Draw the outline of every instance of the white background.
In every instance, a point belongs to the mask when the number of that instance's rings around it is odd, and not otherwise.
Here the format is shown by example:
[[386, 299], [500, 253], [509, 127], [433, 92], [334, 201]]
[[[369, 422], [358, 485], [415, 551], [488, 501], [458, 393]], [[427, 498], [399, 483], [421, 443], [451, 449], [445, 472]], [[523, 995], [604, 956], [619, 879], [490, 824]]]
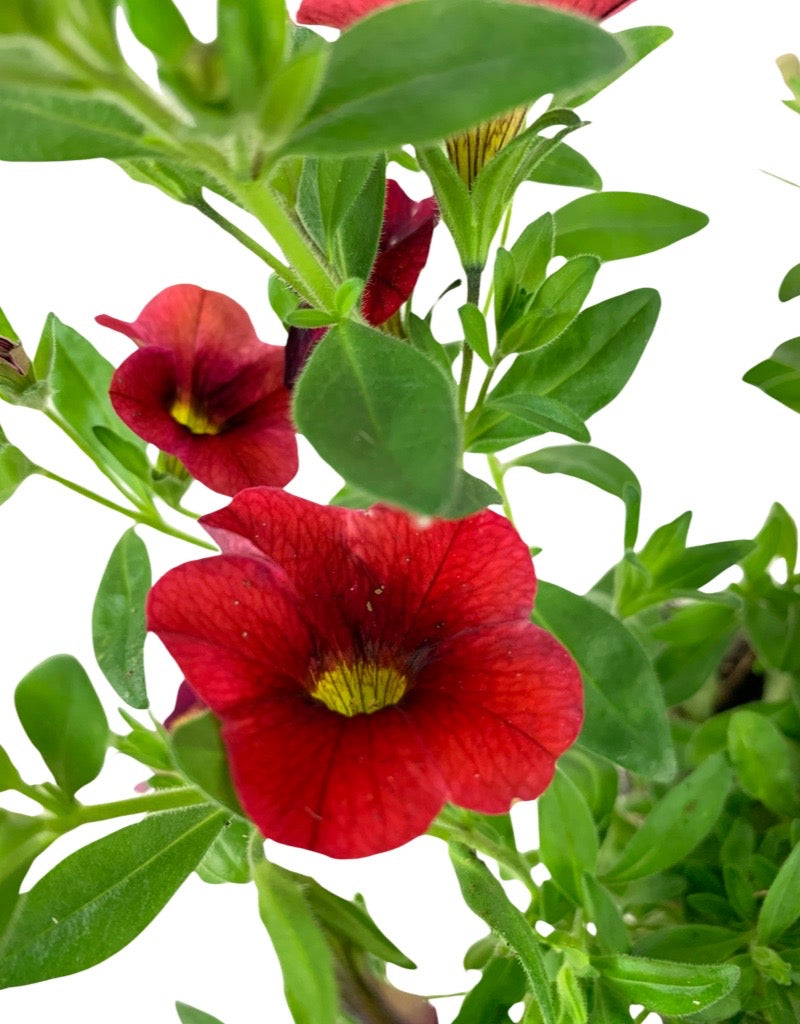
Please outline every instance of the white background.
[[[762, 172], [800, 179], [800, 118], [780, 104], [788, 94], [773, 63], [778, 54], [800, 48], [800, 25], [794, 0], [763, 0], [757, 7], [718, 0], [638, 0], [609, 23], [610, 28], [659, 23], [672, 26], [676, 37], [583, 111], [593, 123], [571, 139], [602, 172], [606, 188], [654, 193], [706, 211], [712, 222], [702, 233], [660, 253], [603, 267], [592, 299], [646, 285], [658, 287], [665, 302], [660, 322], [628, 390], [590, 423], [594, 443], [624, 459], [638, 473], [644, 492], [642, 535], [691, 507], [693, 543], [753, 536], [775, 499], [800, 515], [797, 478], [800, 419], [740, 380], [745, 371], [798, 331], [800, 304], [779, 305], [776, 289], [785, 271], [800, 259], [800, 192]], [[257, 260], [195, 213], [128, 179], [111, 164], [95, 161], [68, 165], [0, 165], [0, 303], [31, 350], [48, 310], [87, 335], [116, 364], [131, 352], [128, 341], [93, 324], [99, 312], [131, 320], [161, 288], [184, 280], [227, 293], [247, 307], [263, 339], [280, 343], [284, 338], [266, 304], [264, 270]], [[279, 975], [249, 887], [210, 887], [193, 877], [144, 935], [115, 957], [85, 974], [0, 993], [0, 1019], [9, 1024], [56, 1019], [67, 1024], [173, 1023], [175, 998], [204, 1008], [229, 1024], [288, 1024]], [[33, 782], [44, 777], [44, 768], [22, 738], [13, 713], [13, 688], [22, 675], [47, 655], [74, 652], [92, 670], [116, 729], [115, 697], [94, 668], [89, 638], [91, 603], [107, 557], [128, 521], [35, 477], [0, 510], [0, 643], [0, 739]], [[380, 925], [421, 966], [417, 972], [391, 971], [398, 985], [427, 994], [463, 990], [462, 952], [484, 929], [460, 903], [443, 844], [424, 837], [395, 852], [364, 861], [338, 862], [272, 845], [273, 859], [312, 874], [345, 896], [361, 890]], [[526, 541], [544, 548], [536, 563], [539, 575], [581, 592], [619, 556], [623, 512], [616, 500], [577, 481], [519, 471], [509, 478], [513, 506]], [[44, 465], [106, 493], [104, 479], [34, 413], [3, 406], [0, 421], [11, 440]], [[102, 779], [81, 794], [89, 802], [127, 796], [143, 773], [136, 765], [111, 753]], [[420, 290], [419, 308], [459, 273], [441, 227]], [[324, 502], [337, 488], [336, 477], [304, 448], [301, 472], [290, 489]], [[152, 642], [150, 687], [156, 715], [169, 711], [179, 674]], [[573, 197], [568, 190], [526, 185], [518, 204], [514, 229]], [[143, 529], [158, 574], [196, 551]], [[87, 828], [43, 856], [32, 877], [102, 830]], [[188, 503], [200, 511], [220, 505], [220, 498], [196, 487]], [[514, 810], [526, 843], [534, 832], [530, 806]], [[437, 1001], [442, 1023], [453, 1019], [458, 1000]], [[190, 4], [201, 25], [208, 2]], [[5, 805], [31, 809], [5, 794]]]

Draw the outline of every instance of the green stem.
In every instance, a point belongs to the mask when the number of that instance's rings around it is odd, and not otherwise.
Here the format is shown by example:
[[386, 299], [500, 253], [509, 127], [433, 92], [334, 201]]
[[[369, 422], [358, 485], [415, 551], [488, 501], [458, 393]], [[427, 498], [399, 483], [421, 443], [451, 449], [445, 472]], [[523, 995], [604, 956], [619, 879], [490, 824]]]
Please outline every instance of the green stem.
[[287, 284], [294, 290], [300, 294], [305, 290], [302, 280], [296, 275], [292, 269], [281, 261], [208, 203], [201, 199], [194, 204], [196, 209], [242, 244], [246, 248], [253, 253], [266, 264]]
[[[465, 339], [462, 349], [462, 364], [458, 392], [459, 409], [462, 421], [465, 417], [468, 392], [473, 364], [473, 350]], [[475, 266], [470, 267], [464, 267], [467, 286], [467, 303], [479, 306], [482, 268]]]
[[497, 368], [495, 367], [488, 368], [488, 369], [481, 386], [474, 408], [479, 411], [485, 399]]
[[100, 804], [87, 806], [81, 805], [69, 814], [45, 822], [48, 829], [59, 834], [69, 831], [84, 824], [103, 821], [125, 816], [179, 808], [207, 803], [209, 799], [196, 789], [185, 787], [173, 789], [161, 790], [141, 796]]
[[316, 248], [286, 207], [264, 181], [244, 182], [228, 178], [224, 183], [239, 199], [247, 210], [261, 222], [280, 248], [286, 260], [293, 268], [293, 281], [287, 282], [298, 290], [301, 296], [323, 310], [332, 310], [338, 282], [323, 261]]
[[480, 832], [465, 825], [446, 820], [448, 815], [446, 809], [428, 829], [428, 834], [447, 842], [460, 842], [479, 852], [484, 854], [506, 869], [511, 875], [523, 883], [533, 899], [538, 901], [539, 895], [538, 888], [532, 878], [529, 865], [519, 853], [491, 840]]
[[487, 459], [492, 479], [497, 490], [501, 495], [503, 510], [506, 517], [514, 525], [514, 520], [513, 515], [504, 482], [504, 478], [506, 467], [502, 465], [495, 455], [488, 454]]
[[146, 509], [130, 509], [116, 503], [78, 484], [42, 467], [37, 467], [37, 471], [40, 475], [57, 483], [103, 506], [128, 517], [141, 524], [208, 550], [216, 551], [216, 547], [212, 544], [173, 527], [159, 516], [157, 512]]
[[97, 467], [132, 505], [140, 509], [153, 508], [152, 502], [146, 503], [129, 488], [108, 466], [98, 459], [96, 455], [69, 423], [53, 410], [45, 408], [45, 413], [51, 421], [63, 431], [70, 439]]

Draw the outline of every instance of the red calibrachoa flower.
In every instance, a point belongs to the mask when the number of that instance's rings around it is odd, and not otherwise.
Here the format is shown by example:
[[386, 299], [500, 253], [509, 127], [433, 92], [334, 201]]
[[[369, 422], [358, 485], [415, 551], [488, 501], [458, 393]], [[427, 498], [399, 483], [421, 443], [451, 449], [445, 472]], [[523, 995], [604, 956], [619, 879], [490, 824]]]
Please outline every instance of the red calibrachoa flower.
[[289, 394], [283, 385], [284, 349], [260, 341], [245, 310], [229, 297], [191, 285], [175, 285], [164, 290], [148, 303], [136, 321], [129, 323], [102, 314], [96, 322], [126, 334], [140, 347], [114, 373], [109, 396], [118, 415], [138, 436], [179, 458], [191, 475], [212, 489], [229, 496], [253, 485], [283, 486], [291, 480], [298, 468], [296, 439], [289, 415]]
[[[393, 179], [387, 179], [382, 228], [376, 255], [362, 298], [361, 311], [366, 321], [373, 326], [380, 326], [390, 319], [410, 297], [428, 257], [433, 231], [439, 217], [438, 207], [433, 196], [418, 202], [411, 199]], [[326, 328], [314, 329], [290, 328], [286, 346], [286, 384], [290, 387], [294, 384], [313, 347], [326, 333]]]
[[529, 622], [536, 581], [527, 548], [507, 520], [488, 510], [458, 521], [423, 523], [400, 511], [378, 506], [366, 512], [317, 505], [274, 489], [253, 487], [202, 521], [224, 554], [178, 566], [156, 583], [148, 600], [148, 623], [177, 661], [193, 690], [221, 720], [233, 781], [244, 808], [267, 838], [339, 857], [358, 857], [394, 848], [422, 833], [447, 801], [489, 814], [506, 812], [514, 798], [531, 799], [542, 793], [552, 777], [555, 760], [576, 738], [582, 719], [581, 681], [575, 663], [554, 638]]

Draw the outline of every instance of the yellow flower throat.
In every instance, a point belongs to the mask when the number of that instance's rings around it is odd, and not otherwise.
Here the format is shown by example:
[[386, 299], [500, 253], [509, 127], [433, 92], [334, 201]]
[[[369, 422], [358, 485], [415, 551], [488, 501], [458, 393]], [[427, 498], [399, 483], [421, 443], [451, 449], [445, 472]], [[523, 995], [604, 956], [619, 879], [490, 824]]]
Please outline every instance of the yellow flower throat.
[[406, 692], [407, 678], [393, 666], [379, 665], [373, 662], [357, 662], [351, 665], [342, 664], [321, 674], [316, 680], [311, 695], [331, 710], [348, 717], [360, 714], [371, 714], [386, 707], [397, 704]]

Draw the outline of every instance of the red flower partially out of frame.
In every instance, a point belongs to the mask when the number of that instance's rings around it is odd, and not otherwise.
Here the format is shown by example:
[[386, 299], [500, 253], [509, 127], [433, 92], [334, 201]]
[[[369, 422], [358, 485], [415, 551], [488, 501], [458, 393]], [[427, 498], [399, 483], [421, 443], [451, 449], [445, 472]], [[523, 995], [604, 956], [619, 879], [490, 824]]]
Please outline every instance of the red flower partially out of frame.
[[[382, 227], [376, 256], [362, 297], [361, 312], [367, 322], [377, 327], [389, 320], [410, 297], [428, 257], [433, 230], [440, 217], [436, 200], [432, 197], [417, 202], [411, 199], [394, 180], [388, 179], [386, 185]], [[289, 331], [286, 346], [286, 383], [289, 388], [294, 384], [313, 348], [326, 332], [326, 328], [310, 329], [292, 327]]]
[[139, 436], [166, 452], [178, 457], [192, 476], [215, 491], [229, 495], [254, 485], [283, 486], [293, 478], [298, 468], [296, 440], [289, 413], [289, 394], [283, 385], [284, 349], [259, 341], [246, 310], [223, 294], [186, 284], [168, 287], [147, 304], [136, 321], [128, 323], [106, 315], [96, 317], [98, 323], [124, 333], [140, 347], [115, 371], [110, 390], [111, 403], [119, 416]]
[[194, 692], [220, 719], [234, 784], [245, 810], [267, 838], [337, 857], [358, 857], [392, 849], [422, 833], [447, 801], [486, 813], [505, 813], [515, 798], [535, 799], [551, 781], [555, 760], [576, 738], [583, 718], [580, 675], [570, 656], [554, 638], [530, 622], [536, 580], [527, 548], [507, 520], [488, 510], [458, 521], [421, 522], [403, 512], [379, 506], [366, 512], [320, 506], [274, 489], [256, 488], [239, 493], [229, 506], [201, 520], [224, 554], [178, 566], [156, 583], [148, 600], [148, 623], [176, 660]]
[[[357, 20], [377, 10], [394, 4], [398, 0], [302, 0], [296, 17], [300, 24], [323, 25], [340, 29], [344, 29]], [[628, 6], [634, 0], [526, 0], [526, 2], [563, 9], [599, 20], [606, 18]]]

